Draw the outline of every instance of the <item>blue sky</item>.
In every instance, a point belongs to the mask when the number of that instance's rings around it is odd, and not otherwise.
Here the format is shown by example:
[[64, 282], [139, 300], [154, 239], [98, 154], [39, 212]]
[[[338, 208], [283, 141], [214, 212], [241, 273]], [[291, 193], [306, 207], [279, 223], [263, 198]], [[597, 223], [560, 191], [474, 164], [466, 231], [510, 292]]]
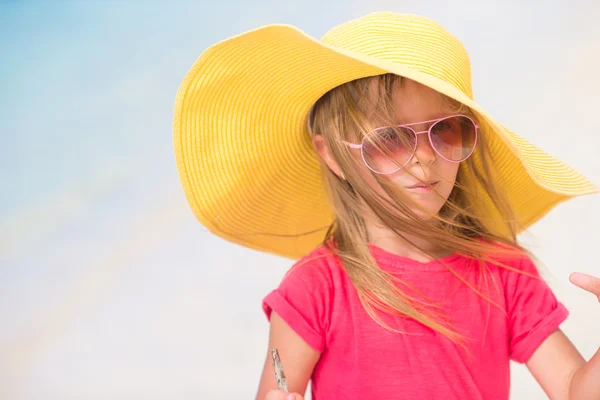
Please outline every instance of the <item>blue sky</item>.
[[[253, 397], [269, 329], [260, 311], [260, 299], [276, 286], [290, 262], [233, 245], [211, 235], [192, 218], [179, 184], [172, 149], [171, 122], [175, 92], [188, 69], [206, 46], [267, 23], [291, 23], [318, 38], [337, 23], [377, 10], [419, 13], [435, 18], [463, 41], [471, 56], [476, 99], [502, 123], [600, 183], [598, 99], [600, 81], [595, 78], [600, 57], [600, 6], [589, 0], [540, 7], [538, 2], [454, 2], [452, 7], [437, 1], [302, 2], [262, 1], [203, 1], [176, 2], [116, 1], [0, 1], [0, 150], [0, 178], [4, 186], [0, 198], [0, 318], [8, 323], [0, 332], [0, 386], [8, 399], [121, 398], [230, 398]], [[575, 269], [595, 271], [598, 266], [590, 262], [600, 220], [597, 197], [585, 197], [560, 206], [525, 237], [550, 269], [557, 289], [577, 310], [568, 327], [587, 353], [597, 347], [584, 324], [597, 307], [565, 283], [566, 275]], [[543, 398], [529, 378], [517, 371], [514, 377], [525, 398]], [[226, 388], [218, 377], [232, 368], [239, 377], [239, 386]]]

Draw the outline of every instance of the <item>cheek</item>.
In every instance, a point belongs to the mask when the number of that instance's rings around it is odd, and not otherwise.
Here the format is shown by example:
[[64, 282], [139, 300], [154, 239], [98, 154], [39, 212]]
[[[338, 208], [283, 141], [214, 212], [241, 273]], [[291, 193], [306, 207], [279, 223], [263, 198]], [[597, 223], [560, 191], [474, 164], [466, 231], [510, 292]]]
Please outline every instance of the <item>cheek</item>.
[[453, 187], [455, 183], [459, 167], [459, 163], [454, 163], [443, 160], [439, 165], [439, 168], [437, 169], [437, 173], [441, 178], [441, 179], [445, 184]]
[[446, 165], [440, 166], [441, 168], [438, 169], [438, 175], [440, 178], [440, 184], [437, 189], [439, 194], [444, 198], [444, 202], [448, 199], [453, 190], [456, 183], [456, 179], [459, 167], [459, 164], [455, 163], [445, 162]]
[[373, 175], [372, 171], [366, 166], [361, 158], [356, 161], [359, 166], [360, 175], [362, 180], [370, 187], [370, 189], [380, 194], [385, 195], [385, 193], [378, 183]]
[[[360, 154], [356, 155], [353, 155], [354, 160], [359, 169], [359, 173], [361, 178], [367, 185], [372, 191], [389, 199], [389, 197], [387, 194], [379, 184], [374, 176], [372, 171], [366, 166]], [[394, 183], [403, 181], [397, 177], [407, 172], [399, 171], [397, 172], [386, 176], [387, 178], [392, 180]], [[403, 185], [398, 184], [399, 187]]]

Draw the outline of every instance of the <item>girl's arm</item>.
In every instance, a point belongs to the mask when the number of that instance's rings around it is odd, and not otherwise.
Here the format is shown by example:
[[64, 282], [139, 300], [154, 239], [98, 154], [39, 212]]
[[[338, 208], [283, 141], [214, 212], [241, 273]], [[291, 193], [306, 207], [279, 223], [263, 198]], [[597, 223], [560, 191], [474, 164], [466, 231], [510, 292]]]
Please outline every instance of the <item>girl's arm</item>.
[[[600, 399], [600, 350], [595, 354], [587, 363], [562, 331], [558, 330], [546, 339], [533, 354], [526, 364], [531, 373], [540, 384], [551, 400], [569, 400]], [[571, 281], [575, 284], [592, 293], [600, 299], [600, 279], [581, 274], [572, 274]]]
[[574, 346], [562, 331], [557, 330], [544, 341], [533, 354], [526, 364], [531, 373], [541, 386], [550, 399], [555, 400], [570, 400], [569, 391], [574, 374], [585, 365], [585, 360], [579, 353]]
[[266, 358], [256, 399], [261, 400], [265, 399], [269, 391], [276, 390], [277, 388], [270, 352], [270, 348], [277, 348], [283, 365], [284, 372], [287, 378], [288, 388], [290, 393], [300, 393], [303, 397], [315, 366], [320, 357], [320, 353], [311, 347], [297, 334], [289, 327], [290, 326], [273, 311], [270, 317], [270, 329], [269, 344]]

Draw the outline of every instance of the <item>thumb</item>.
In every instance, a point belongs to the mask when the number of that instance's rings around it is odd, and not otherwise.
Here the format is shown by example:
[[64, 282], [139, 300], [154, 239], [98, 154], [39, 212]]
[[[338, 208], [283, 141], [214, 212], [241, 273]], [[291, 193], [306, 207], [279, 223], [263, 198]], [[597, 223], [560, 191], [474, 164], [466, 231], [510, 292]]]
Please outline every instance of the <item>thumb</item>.
[[600, 301], [600, 279], [586, 274], [578, 273], [574, 273], [569, 276], [571, 282], [577, 286], [595, 295]]
[[303, 400], [303, 398], [300, 394], [296, 393], [291, 393], [286, 396], [286, 400]]

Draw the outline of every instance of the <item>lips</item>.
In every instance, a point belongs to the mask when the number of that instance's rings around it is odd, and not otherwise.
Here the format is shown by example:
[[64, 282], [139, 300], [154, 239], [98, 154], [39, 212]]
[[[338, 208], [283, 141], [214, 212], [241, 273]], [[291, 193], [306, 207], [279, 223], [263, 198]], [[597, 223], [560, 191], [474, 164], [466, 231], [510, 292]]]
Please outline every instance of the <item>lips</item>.
[[439, 182], [440, 181], [427, 181], [423, 183], [420, 182], [416, 184], [411, 186], [407, 186], [407, 189], [419, 189], [432, 188], [436, 186]]

